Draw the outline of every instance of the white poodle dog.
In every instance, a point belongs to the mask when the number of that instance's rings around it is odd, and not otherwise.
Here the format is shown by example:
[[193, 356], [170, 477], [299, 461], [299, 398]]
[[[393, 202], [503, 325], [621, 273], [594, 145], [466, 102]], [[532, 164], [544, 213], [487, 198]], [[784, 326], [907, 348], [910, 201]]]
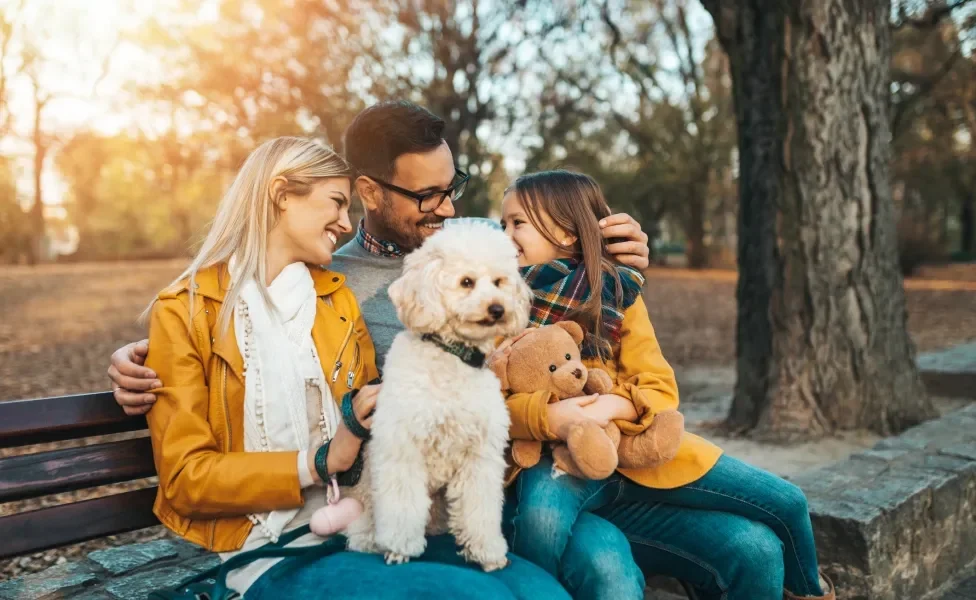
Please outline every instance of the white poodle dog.
[[507, 546], [501, 527], [503, 502], [504, 454], [508, 439], [509, 417], [497, 377], [484, 365], [498, 338], [518, 334], [527, 326], [531, 295], [518, 270], [515, 245], [500, 231], [481, 223], [462, 223], [446, 227], [405, 258], [402, 276], [389, 287], [390, 297], [406, 330], [397, 335], [387, 355], [382, 387], [378, 397], [362, 479], [352, 492], [363, 504], [364, 514], [346, 530], [351, 550], [385, 553], [387, 563], [403, 563], [424, 553], [427, 534], [449, 530], [463, 548], [462, 555], [488, 572], [507, 566]]

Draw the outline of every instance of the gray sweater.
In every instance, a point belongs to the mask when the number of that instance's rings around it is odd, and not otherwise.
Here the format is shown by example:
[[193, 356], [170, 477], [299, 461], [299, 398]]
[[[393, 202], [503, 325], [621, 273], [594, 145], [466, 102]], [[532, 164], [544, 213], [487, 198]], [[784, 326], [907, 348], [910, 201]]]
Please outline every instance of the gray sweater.
[[[387, 352], [394, 338], [403, 328], [397, 317], [395, 309], [387, 293], [388, 286], [400, 275], [402, 267], [402, 257], [395, 258], [376, 255], [367, 252], [354, 238], [336, 251], [333, 256], [333, 261], [329, 268], [345, 275], [347, 285], [355, 294], [376, 349], [377, 366], [381, 369]], [[475, 221], [486, 222], [497, 227], [497, 223], [488, 219], [462, 218], [447, 220], [447, 224], [463, 221]]]

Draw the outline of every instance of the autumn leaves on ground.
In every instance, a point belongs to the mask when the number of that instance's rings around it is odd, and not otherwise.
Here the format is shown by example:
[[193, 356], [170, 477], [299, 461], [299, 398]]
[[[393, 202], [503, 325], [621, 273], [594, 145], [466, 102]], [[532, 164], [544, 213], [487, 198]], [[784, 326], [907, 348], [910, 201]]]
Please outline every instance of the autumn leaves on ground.
[[[103, 390], [109, 386], [105, 374], [111, 352], [125, 342], [144, 338], [146, 329], [136, 320], [156, 292], [179, 273], [184, 261], [135, 262], [50, 265], [37, 268], [0, 266], [0, 401]], [[692, 271], [662, 268], [649, 270], [645, 296], [666, 357], [680, 366], [731, 364], [734, 358], [735, 304], [735, 274], [727, 271]], [[950, 346], [976, 337], [976, 265], [923, 269], [924, 278], [906, 281], [910, 331], [920, 351]]]
[[[38, 267], [0, 267], [0, 401], [103, 390], [108, 388], [106, 373], [110, 354], [123, 343], [145, 337], [145, 328], [136, 321], [156, 292], [178, 275], [185, 261], [158, 261], [49, 265]], [[727, 271], [697, 271], [657, 268], [650, 270], [645, 292], [649, 309], [666, 356], [679, 367], [732, 365], [734, 358], [735, 304], [735, 274]], [[976, 338], [976, 265], [930, 269], [922, 273], [927, 279], [913, 279], [906, 282], [910, 330], [920, 350], [934, 349]], [[160, 526], [0, 562], [0, 580], [43, 569], [61, 561], [70, 560], [96, 549], [169, 536]], [[132, 489], [148, 484], [134, 482], [0, 505], [0, 515]]]

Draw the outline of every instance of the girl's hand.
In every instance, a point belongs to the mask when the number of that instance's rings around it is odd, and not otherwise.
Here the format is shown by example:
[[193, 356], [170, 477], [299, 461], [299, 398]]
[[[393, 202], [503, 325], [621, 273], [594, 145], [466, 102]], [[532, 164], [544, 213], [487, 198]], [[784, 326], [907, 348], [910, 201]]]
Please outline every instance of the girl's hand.
[[[332, 439], [327, 456], [327, 469], [330, 474], [337, 474], [348, 470], [354, 463], [361, 449], [362, 441], [349, 430], [344, 421], [340, 418], [336, 432]], [[353, 399], [353, 411], [362, 426], [367, 429], [371, 428], [373, 412], [381, 385], [370, 385], [362, 388]], [[314, 465], [315, 452], [308, 452], [309, 469], [317, 483], [321, 482]]]
[[639, 416], [633, 404], [629, 399], [613, 394], [603, 394], [594, 402], [588, 405], [583, 411], [588, 417], [598, 421], [609, 420], [620, 420], [632, 422], [636, 422]]
[[512, 346], [523, 337], [537, 328], [531, 326], [514, 336], [503, 340], [492, 352], [487, 358], [486, 363], [490, 365], [494, 361], [502, 358], [511, 351]]
[[[547, 413], [549, 428], [559, 439], [565, 440], [570, 426], [581, 421], [592, 420], [583, 409], [594, 402], [600, 397], [597, 393], [592, 395], [575, 397], [549, 404], [547, 408]], [[609, 420], [597, 420], [601, 427], [605, 427], [609, 422]]]

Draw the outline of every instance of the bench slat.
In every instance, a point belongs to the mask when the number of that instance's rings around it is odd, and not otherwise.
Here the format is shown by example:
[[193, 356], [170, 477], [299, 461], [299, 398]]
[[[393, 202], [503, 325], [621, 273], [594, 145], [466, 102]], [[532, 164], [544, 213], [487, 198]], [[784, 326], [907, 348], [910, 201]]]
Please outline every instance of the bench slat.
[[91, 436], [147, 429], [145, 416], [128, 417], [115, 401], [111, 392], [101, 392], [48, 398], [0, 402], [0, 448], [16, 447], [32, 444], [81, 438]]
[[156, 475], [150, 438], [140, 438], [83, 447], [65, 449], [0, 459], [0, 503], [8, 502], [50, 494], [149, 477]]
[[159, 524], [152, 511], [157, 488], [153, 487], [100, 498], [20, 513], [0, 518], [0, 560], [101, 537], [151, 527]]

